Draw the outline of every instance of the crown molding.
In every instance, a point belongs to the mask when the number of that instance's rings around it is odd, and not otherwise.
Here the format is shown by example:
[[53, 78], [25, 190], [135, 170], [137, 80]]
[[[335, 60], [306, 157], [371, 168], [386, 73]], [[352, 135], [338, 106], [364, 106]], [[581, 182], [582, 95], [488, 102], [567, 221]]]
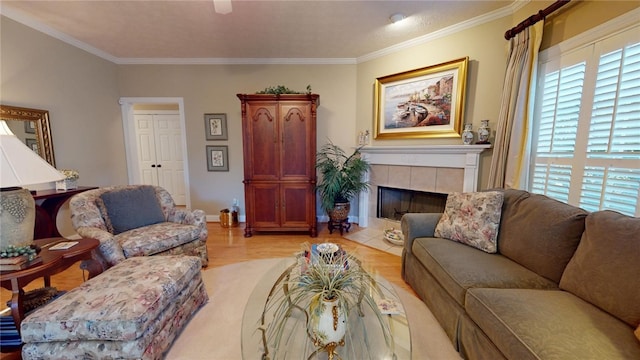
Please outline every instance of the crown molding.
[[402, 42], [386, 48], [368, 54], [357, 58], [357, 63], [362, 63], [395, 53], [408, 48], [427, 43], [434, 40], [457, 33], [506, 16], [512, 15], [518, 10], [526, 5], [531, 0], [522, 0], [514, 2], [509, 6], [488, 13], [439, 30], [407, 41]]
[[356, 58], [119, 58], [50, 27], [23, 13], [5, 6], [0, 6], [0, 14], [31, 28], [106, 60], [119, 65], [128, 65], [132, 64], [141, 65], [353, 65], [379, 58], [390, 54], [446, 36], [507, 16], [511, 15], [531, 1], [532, 0], [519, 0], [506, 7], [494, 11], [442, 29]]
[[114, 63], [117, 63], [118, 58], [108, 53], [87, 44], [79, 40], [46, 25], [27, 15], [20, 11], [4, 6], [0, 6], [0, 15], [4, 16], [22, 24], [59, 40], [94, 55]]
[[134, 64], [143, 65], [235, 65], [337, 65], [349, 65], [356, 64], [356, 58], [118, 58], [115, 62], [121, 65], [130, 65]]

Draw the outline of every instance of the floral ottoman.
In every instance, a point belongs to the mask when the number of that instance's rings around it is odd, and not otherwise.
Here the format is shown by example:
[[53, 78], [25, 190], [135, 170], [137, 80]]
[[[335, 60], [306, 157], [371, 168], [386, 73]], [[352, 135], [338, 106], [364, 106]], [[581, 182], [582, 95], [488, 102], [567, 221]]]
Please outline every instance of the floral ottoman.
[[30, 314], [21, 324], [21, 336], [24, 343], [22, 350], [22, 359], [160, 359], [191, 317], [208, 299], [201, 275], [201, 260], [196, 256], [163, 256], [159, 257], [136, 257], [127, 259]]

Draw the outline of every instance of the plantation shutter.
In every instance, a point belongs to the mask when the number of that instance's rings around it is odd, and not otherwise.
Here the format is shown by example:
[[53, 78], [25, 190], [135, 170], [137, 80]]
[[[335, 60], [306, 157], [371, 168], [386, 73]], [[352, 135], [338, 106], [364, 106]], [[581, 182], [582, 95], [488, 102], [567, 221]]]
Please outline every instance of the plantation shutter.
[[[640, 161], [640, 42], [603, 55], [600, 58], [596, 83], [587, 148], [587, 164], [592, 165], [585, 168], [579, 205], [590, 212], [604, 208], [617, 210], [623, 213], [635, 215], [640, 185], [640, 171], [638, 161]], [[590, 159], [620, 160], [615, 162], [622, 167], [606, 166], [597, 166], [598, 162]]]
[[540, 71], [534, 114], [532, 165], [530, 190], [583, 208], [589, 211], [609, 209], [633, 216], [639, 216], [640, 182], [640, 37], [640, 27], [636, 26], [619, 34], [605, 38], [569, 52], [565, 51], [557, 55], [541, 54]]

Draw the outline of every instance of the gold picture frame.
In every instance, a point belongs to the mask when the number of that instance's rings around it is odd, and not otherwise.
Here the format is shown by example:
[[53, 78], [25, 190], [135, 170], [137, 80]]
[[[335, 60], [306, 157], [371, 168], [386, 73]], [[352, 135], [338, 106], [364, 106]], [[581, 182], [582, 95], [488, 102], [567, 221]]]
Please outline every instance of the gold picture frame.
[[207, 171], [229, 171], [228, 156], [228, 146], [211, 146], [206, 146], [207, 162]]
[[[36, 145], [29, 146], [40, 155], [44, 159], [54, 167], [56, 167], [51, 129], [48, 110], [44, 110], [11, 106], [7, 105], [0, 105], [0, 120], [5, 120], [16, 136], [27, 144], [26, 137], [31, 138], [35, 137], [36, 141]], [[35, 131], [26, 130], [33, 128]]]
[[375, 98], [374, 139], [380, 139], [439, 138], [452, 137], [461, 137], [465, 99], [468, 62], [467, 57], [436, 65], [377, 78], [375, 82]]

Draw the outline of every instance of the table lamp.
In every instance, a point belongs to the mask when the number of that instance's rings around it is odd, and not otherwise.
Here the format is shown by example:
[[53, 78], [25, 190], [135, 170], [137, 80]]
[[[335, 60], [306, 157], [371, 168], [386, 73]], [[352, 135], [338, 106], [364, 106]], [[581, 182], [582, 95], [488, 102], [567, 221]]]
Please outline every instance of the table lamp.
[[33, 245], [35, 221], [35, 202], [29, 190], [21, 187], [21, 186], [38, 184], [62, 180], [65, 176], [48, 163], [13, 134], [4, 120], [0, 120], [0, 250], [9, 246], [20, 247]]

